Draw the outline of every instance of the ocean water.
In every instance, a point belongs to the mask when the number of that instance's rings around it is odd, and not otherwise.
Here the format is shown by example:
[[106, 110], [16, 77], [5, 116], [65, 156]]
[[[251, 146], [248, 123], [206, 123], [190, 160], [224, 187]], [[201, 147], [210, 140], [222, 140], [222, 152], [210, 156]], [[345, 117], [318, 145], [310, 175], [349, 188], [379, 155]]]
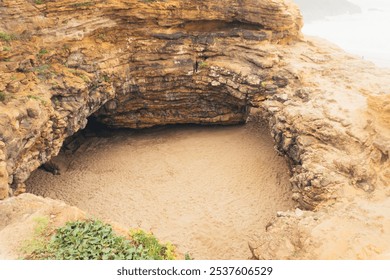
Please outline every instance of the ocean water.
[[357, 4], [362, 9], [361, 13], [327, 17], [325, 20], [316, 20], [305, 24], [302, 30], [304, 34], [321, 37], [326, 39], [336, 44], [348, 52], [360, 56], [365, 59], [374, 62], [377, 66], [382, 67], [390, 68], [390, 0], [350, 0], [350, 2]]

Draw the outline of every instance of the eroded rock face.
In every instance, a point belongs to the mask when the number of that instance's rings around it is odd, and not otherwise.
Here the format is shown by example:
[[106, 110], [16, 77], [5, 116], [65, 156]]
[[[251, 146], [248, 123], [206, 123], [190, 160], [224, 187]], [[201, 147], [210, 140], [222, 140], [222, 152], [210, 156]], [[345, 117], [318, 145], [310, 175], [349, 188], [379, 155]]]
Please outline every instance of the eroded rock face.
[[291, 180], [294, 194], [293, 198], [300, 202], [300, 208], [304, 210], [313, 210], [312, 206], [318, 202], [314, 212], [297, 210], [279, 214], [278, 218], [273, 220], [266, 233], [253, 243], [254, 255], [262, 259], [388, 259], [390, 255], [389, 237], [390, 225], [390, 216], [387, 210], [389, 206], [390, 167], [389, 154], [390, 125], [389, 99], [390, 87], [387, 81], [390, 76], [390, 69], [378, 69], [372, 64], [347, 54], [338, 48], [325, 41], [310, 39], [311, 41], [298, 43], [284, 52], [285, 61], [292, 72], [299, 77], [299, 83], [292, 88], [286, 88], [284, 95], [277, 95], [261, 103], [260, 113], [269, 120], [272, 133], [279, 151], [288, 157], [294, 170]]
[[139, 128], [176, 123], [231, 124], [245, 122], [250, 106], [283, 88], [288, 82], [287, 76], [274, 81], [273, 67], [281, 60], [276, 54], [263, 50], [265, 45], [290, 42], [297, 38], [302, 24], [299, 12], [291, 2], [262, 0], [228, 1], [223, 4], [210, 0], [196, 1], [144, 1], [138, 0], [116, 1], [92, 1], [76, 3], [72, 1], [48, 1], [39, 5], [28, 0], [2, 1], [0, 29], [10, 37], [1, 41], [2, 53], [0, 87], [4, 99], [0, 116], [1, 146], [1, 198], [8, 196], [8, 184], [18, 193], [23, 192], [24, 182], [32, 171], [58, 153], [64, 139], [86, 125], [86, 118], [93, 114], [103, 123], [116, 127]]

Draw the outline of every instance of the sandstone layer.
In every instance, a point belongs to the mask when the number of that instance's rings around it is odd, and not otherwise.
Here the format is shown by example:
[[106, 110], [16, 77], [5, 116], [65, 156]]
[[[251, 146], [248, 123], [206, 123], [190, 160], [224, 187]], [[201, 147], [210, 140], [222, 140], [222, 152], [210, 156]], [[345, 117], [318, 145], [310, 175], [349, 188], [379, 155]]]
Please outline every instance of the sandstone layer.
[[[294, 173], [292, 183], [294, 198], [301, 202], [301, 210], [311, 210], [307, 202], [314, 201], [320, 202], [314, 211], [299, 211], [279, 214], [279, 218], [268, 229], [267, 233], [254, 243], [255, 253], [259, 258], [316, 259], [390, 259], [389, 235], [390, 231], [390, 216], [387, 210], [389, 206], [390, 166], [389, 155], [390, 141], [389, 102], [390, 98], [389, 69], [379, 69], [373, 64], [347, 54], [335, 46], [323, 40], [309, 38], [283, 50], [287, 69], [299, 77], [298, 87], [286, 89], [285, 95], [266, 100], [261, 105], [261, 113], [269, 120], [272, 133], [279, 151], [286, 155], [292, 163]], [[291, 238], [285, 238], [288, 232]]]
[[[298, 9], [291, 1], [259, 0], [225, 1], [223, 5], [215, 1], [161, 1], [119, 0], [75, 2], [66, 0], [46, 1], [38, 5], [26, 0], [3, 0], [0, 9], [1, 20], [0, 63], [0, 198], [23, 192], [24, 182], [32, 171], [58, 153], [65, 138], [86, 126], [87, 117], [93, 114], [99, 121], [114, 127], [139, 128], [176, 123], [231, 124], [245, 122], [248, 116], [268, 121], [278, 151], [289, 161], [294, 200], [299, 201], [301, 211], [280, 215], [267, 234], [252, 245], [258, 258], [299, 258], [376, 257], [385, 255], [390, 251], [385, 241], [389, 233], [388, 223], [390, 218], [382, 209], [386, 208], [390, 178], [389, 85], [390, 71], [376, 68], [371, 64], [350, 56], [325, 42], [300, 37], [302, 22]], [[382, 220], [381, 228], [374, 223], [371, 231], [358, 232], [365, 220], [355, 220], [349, 232], [342, 232], [343, 240], [350, 238], [366, 240], [361, 247], [349, 247], [339, 255], [319, 253], [334, 237], [324, 237], [326, 232], [335, 230], [334, 223], [341, 224], [362, 214], [370, 220]]]
[[216, 1], [147, 1], [133, 0], [91, 1], [76, 3], [72, 1], [42, 1], [38, 6], [33, 0], [2, 1], [0, 28], [5, 35], [1, 43], [1, 73], [0, 88], [3, 98], [0, 123], [2, 159], [1, 168], [1, 197], [5, 198], [12, 189], [18, 193], [24, 190], [23, 183], [32, 171], [58, 153], [64, 139], [86, 125], [87, 117], [93, 114], [102, 122], [112, 126], [138, 128], [177, 123], [230, 124], [245, 122], [251, 103], [274, 93], [288, 83], [285, 77], [271, 70], [280, 58], [263, 50], [263, 45], [293, 41], [299, 34], [301, 20], [299, 12], [292, 3], [285, 1], [228, 1], [221, 7]]

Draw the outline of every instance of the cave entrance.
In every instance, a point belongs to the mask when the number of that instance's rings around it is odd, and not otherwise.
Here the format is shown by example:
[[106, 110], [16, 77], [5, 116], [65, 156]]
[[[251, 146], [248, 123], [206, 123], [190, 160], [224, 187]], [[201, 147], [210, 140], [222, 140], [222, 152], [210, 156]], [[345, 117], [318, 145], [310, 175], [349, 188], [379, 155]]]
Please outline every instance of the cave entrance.
[[163, 241], [169, 241], [176, 245], [179, 254], [188, 253], [196, 259], [246, 259], [252, 257], [247, 243], [255, 236], [260, 235], [277, 212], [293, 208], [289, 183], [288, 169], [285, 160], [277, 155], [267, 128], [255, 122], [249, 122], [245, 125], [233, 126], [175, 126], [136, 130], [111, 130], [101, 127], [92, 121], [76, 138], [72, 139], [75, 149], [68, 145], [53, 161], [61, 167], [61, 175], [54, 175], [39, 169], [34, 172], [26, 183], [28, 192], [43, 196], [62, 200], [83, 210], [95, 217], [130, 228], [141, 228], [152, 232]]

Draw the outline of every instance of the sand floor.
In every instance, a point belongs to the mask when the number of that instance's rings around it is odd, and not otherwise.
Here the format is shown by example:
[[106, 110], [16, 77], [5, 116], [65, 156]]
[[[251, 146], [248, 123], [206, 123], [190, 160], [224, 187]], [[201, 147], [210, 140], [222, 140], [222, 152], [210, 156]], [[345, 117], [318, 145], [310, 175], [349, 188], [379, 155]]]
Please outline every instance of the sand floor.
[[250, 123], [244, 126], [224, 127], [207, 127], [185, 126], [154, 129], [139, 131], [121, 130], [108, 137], [91, 137], [72, 155], [61, 154], [54, 160], [63, 166], [61, 175], [53, 175], [42, 170], [35, 171], [27, 182], [28, 191], [38, 195], [59, 199], [86, 211], [95, 217], [114, 222], [126, 227], [139, 228], [153, 232], [161, 241], [169, 241], [176, 245], [180, 254], [189, 253], [194, 259], [246, 259], [252, 256], [247, 243], [255, 236], [263, 233], [268, 222], [275, 216], [277, 212], [293, 208], [290, 191], [288, 170], [284, 159], [274, 151], [272, 141], [267, 130], [258, 124]]

